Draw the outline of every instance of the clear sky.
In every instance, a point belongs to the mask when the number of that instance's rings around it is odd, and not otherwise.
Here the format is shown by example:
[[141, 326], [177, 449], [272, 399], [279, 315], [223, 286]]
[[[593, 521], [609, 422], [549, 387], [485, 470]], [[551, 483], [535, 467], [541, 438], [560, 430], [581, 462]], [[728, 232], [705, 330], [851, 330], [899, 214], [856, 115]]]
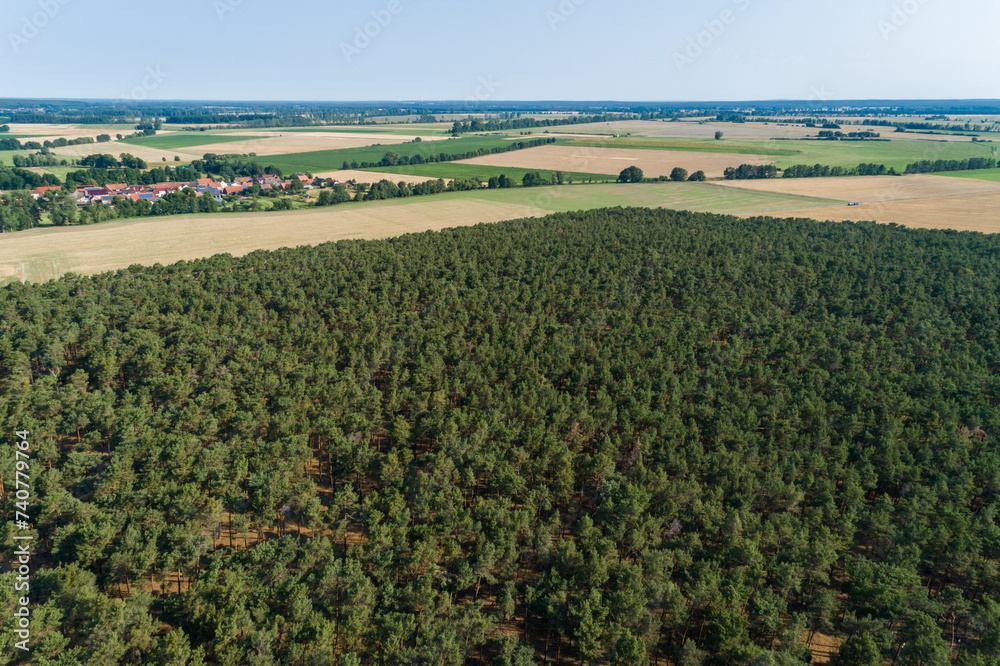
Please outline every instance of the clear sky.
[[1000, 9], [998, 0], [841, 0], [835, 3], [810, 0], [506, 0], [499, 2], [444, 0], [368, 0], [321, 2], [242, 0], [4, 0], [0, 9], [0, 97], [199, 99], [226, 100], [617, 100], [640, 101], [806, 99], [927, 99], [1000, 97], [1000, 49], [995, 45]]

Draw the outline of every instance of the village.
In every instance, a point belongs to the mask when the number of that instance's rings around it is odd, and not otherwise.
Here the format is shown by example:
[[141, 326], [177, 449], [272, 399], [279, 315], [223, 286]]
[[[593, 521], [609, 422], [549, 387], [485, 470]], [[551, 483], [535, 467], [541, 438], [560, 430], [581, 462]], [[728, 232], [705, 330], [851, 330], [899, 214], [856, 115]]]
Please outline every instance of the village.
[[[94, 204], [112, 205], [116, 198], [125, 198], [135, 202], [144, 200], [154, 203], [166, 195], [186, 189], [192, 189], [197, 196], [211, 196], [219, 203], [223, 203], [225, 195], [239, 195], [257, 185], [262, 190], [287, 190], [296, 188], [295, 183], [301, 183], [303, 190], [309, 190], [327, 184], [337, 184], [320, 178], [314, 178], [298, 172], [285, 180], [269, 173], [259, 177], [238, 177], [230, 182], [205, 178], [187, 182], [166, 182], [149, 185], [133, 185], [122, 183], [99, 186], [80, 186], [68, 197], [79, 206]], [[30, 191], [35, 200], [49, 191], [63, 189], [59, 186], [43, 186]]]

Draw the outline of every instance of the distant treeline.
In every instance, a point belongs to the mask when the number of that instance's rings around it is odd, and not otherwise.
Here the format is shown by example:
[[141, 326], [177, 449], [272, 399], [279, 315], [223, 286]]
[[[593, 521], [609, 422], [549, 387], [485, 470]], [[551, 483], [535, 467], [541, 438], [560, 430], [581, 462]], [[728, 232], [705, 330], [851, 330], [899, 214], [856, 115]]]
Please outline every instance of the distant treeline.
[[579, 124], [618, 121], [623, 119], [622, 114], [603, 114], [586, 116], [580, 115], [548, 119], [524, 118], [483, 120], [473, 119], [462, 121], [456, 121], [453, 126], [452, 133], [455, 137], [464, 133], [501, 131], [509, 130], [550, 127]]
[[954, 131], [958, 130], [992, 132], [1000, 131], [1000, 126], [988, 124], [977, 124], [965, 123], [964, 125], [921, 122], [908, 122], [881, 120], [865, 120], [865, 125], [895, 127], [896, 131], [917, 130], [921, 130]]
[[67, 166], [71, 164], [67, 159], [63, 159], [53, 155], [48, 155], [39, 153], [25, 156], [15, 155], [12, 159], [13, 165], [20, 168], [35, 167], [60, 166]]
[[247, 177], [256, 178], [267, 174], [274, 175], [280, 178], [283, 176], [282, 170], [273, 166], [264, 166], [252, 161], [248, 161], [243, 157], [236, 158], [226, 155], [206, 154], [202, 160], [195, 160], [191, 163], [191, 167], [198, 171], [219, 176], [228, 181], [233, 180], [238, 177]]
[[[0, 139], [0, 151], [35, 150], [40, 150], [43, 148], [55, 148], [74, 145], [93, 144], [96, 140], [92, 137], [81, 137], [74, 139], [59, 138], [54, 140], [46, 140], [42, 142], [34, 141], [29, 141], [21, 142], [13, 138], [6, 138]], [[97, 141], [110, 141], [110, 136], [106, 135], [101, 135]]]
[[783, 178], [841, 177], [852, 176], [872, 176], [899, 175], [895, 168], [889, 168], [881, 164], [868, 163], [858, 165], [854, 167], [831, 166], [818, 164], [814, 165], [796, 165], [786, 168], [783, 173]]
[[43, 186], [57, 186], [61, 184], [58, 178], [51, 174], [40, 174], [19, 168], [13, 168], [0, 165], [0, 191], [24, 190], [31, 189]]
[[247, 128], [295, 127], [311, 126], [318, 124], [315, 120], [296, 115], [285, 115], [277, 116], [270, 114], [238, 114], [217, 115], [206, 113], [177, 115], [167, 117], [166, 122], [173, 124], [201, 124], [222, 123], [228, 125], [237, 125]]
[[743, 164], [738, 167], [727, 167], [724, 172], [725, 179], [730, 180], [744, 180], [773, 178], [777, 176], [778, 170], [774, 165], [759, 165]]
[[873, 131], [850, 132], [846, 133], [840, 131], [828, 130], [823, 130], [818, 133], [820, 138], [828, 140], [865, 140], [878, 139], [880, 134]]
[[[832, 177], [861, 176], [896, 176], [901, 174], [894, 168], [881, 164], [867, 163], [852, 167], [831, 166], [818, 164], [814, 165], [795, 165], [784, 169], [782, 176], [788, 178]], [[959, 160], [925, 160], [910, 164], [906, 168], [903, 174], [913, 174], [970, 170], [989, 169], [995, 168], [1000, 165], [996, 159], [978, 157]]]
[[411, 156], [400, 155], [392, 151], [387, 152], [379, 162], [361, 162], [353, 161], [349, 163], [345, 160], [342, 166], [343, 170], [352, 169], [382, 167], [390, 167], [404, 165], [416, 165], [426, 163], [449, 162], [489, 155], [511, 152], [555, 143], [557, 139], [549, 137], [523, 141], [511, 142], [507, 145], [498, 146], [491, 148], [482, 148], [472, 151], [450, 154], [442, 153], [425, 157], [419, 154]]
[[190, 167], [165, 168], [159, 167], [148, 170], [127, 168], [92, 168], [68, 173], [63, 189], [72, 190], [84, 186], [102, 186], [112, 183], [125, 183], [137, 185], [150, 185], [162, 182], [190, 182], [202, 177], [202, 173]]
[[[384, 179], [368, 188], [363, 184], [356, 185], [358, 191], [354, 200], [368, 201], [436, 194], [447, 192], [469, 191], [483, 189], [483, 184], [477, 177], [467, 179], [455, 179], [446, 185], [443, 179], [426, 181], [415, 185], [403, 182], [396, 184]], [[552, 178], [546, 178], [538, 172], [529, 172], [524, 175], [521, 183], [523, 187], [533, 187], [562, 184], [562, 176], [553, 174]], [[504, 174], [490, 178], [486, 187], [490, 189], [505, 189], [515, 187], [516, 181]], [[318, 205], [341, 203], [334, 194], [324, 190], [319, 197]]]
[[924, 160], [914, 163], [908, 165], [905, 172], [907, 174], [973, 170], [998, 168], [999, 162], [991, 158], [979, 157], [956, 160]]

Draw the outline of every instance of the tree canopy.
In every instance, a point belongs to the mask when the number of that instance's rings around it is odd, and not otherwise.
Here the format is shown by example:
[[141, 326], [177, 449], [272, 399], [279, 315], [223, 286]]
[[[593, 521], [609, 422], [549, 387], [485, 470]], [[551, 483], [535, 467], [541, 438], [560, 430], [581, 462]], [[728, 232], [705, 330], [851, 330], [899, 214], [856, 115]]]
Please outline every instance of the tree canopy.
[[[0, 585], [5, 663], [266, 664], [809, 663], [811, 644], [833, 644], [837, 664], [990, 664], [1000, 658], [1000, 457], [995, 438], [1000, 429], [1000, 237], [967, 233], [633, 209], [610, 209], [402, 236], [202, 260], [0, 288], [0, 422], [32, 433], [32, 653], [11, 647], [16, 561], [7, 559]], [[15, 515], [13, 438], [0, 441], [3, 508]]]

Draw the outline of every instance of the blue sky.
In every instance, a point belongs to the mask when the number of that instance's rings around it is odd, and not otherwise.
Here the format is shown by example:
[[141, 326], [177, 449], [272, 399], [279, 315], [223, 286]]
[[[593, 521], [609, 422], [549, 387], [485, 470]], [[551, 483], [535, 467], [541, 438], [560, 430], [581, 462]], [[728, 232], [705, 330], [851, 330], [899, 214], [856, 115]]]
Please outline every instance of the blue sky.
[[836, 3], [807, 0], [656, 0], [506, 0], [502, 2], [375, 0], [324, 3], [253, 0], [185, 0], [136, 2], [123, 0], [4, 0], [0, 15], [0, 97], [280, 100], [610, 100], [923, 99], [1000, 97], [1000, 51], [995, 42], [1000, 6], [996, 0], [842, 0]]

